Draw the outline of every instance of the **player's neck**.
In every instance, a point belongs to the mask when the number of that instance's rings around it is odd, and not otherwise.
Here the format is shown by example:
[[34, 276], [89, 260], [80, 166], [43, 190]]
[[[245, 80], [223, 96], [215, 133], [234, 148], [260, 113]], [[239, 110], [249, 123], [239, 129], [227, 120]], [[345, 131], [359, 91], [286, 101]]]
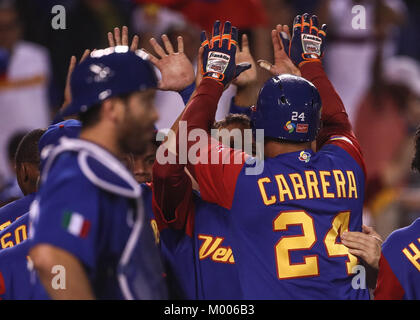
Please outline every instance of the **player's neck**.
[[311, 149], [311, 144], [310, 142], [306, 143], [301, 143], [293, 144], [295, 143], [290, 143], [271, 141], [267, 141], [264, 146], [264, 154], [266, 158], [272, 158], [282, 154], [300, 151], [307, 149]]

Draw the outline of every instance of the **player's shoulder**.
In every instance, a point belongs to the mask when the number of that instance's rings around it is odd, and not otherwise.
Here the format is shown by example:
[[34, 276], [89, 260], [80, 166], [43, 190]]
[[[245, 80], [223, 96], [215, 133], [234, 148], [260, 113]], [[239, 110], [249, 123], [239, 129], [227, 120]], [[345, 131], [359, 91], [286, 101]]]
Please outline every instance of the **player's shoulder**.
[[75, 186], [82, 185], [87, 188], [93, 189], [97, 189], [122, 196], [132, 198], [138, 198], [141, 192], [141, 188], [129, 171], [124, 166], [118, 159], [106, 150], [95, 144], [79, 139], [62, 138], [59, 146], [55, 148], [47, 161], [43, 175], [43, 179], [48, 184], [53, 186], [64, 183], [68, 186]]
[[22, 225], [27, 225], [29, 221], [29, 208], [28, 211], [19, 217], [17, 219], [0, 231], [0, 239], [6, 234], [10, 232], [14, 232], [14, 230]]
[[78, 188], [85, 188], [89, 189], [93, 186], [91, 182], [86, 178], [81, 169], [78, 162], [78, 156], [76, 152], [66, 151], [56, 157], [50, 167], [46, 179], [42, 182], [41, 186], [41, 190], [46, 187], [54, 190], [59, 186], [66, 187], [78, 186]]
[[31, 203], [34, 199], [36, 195], [36, 193], [31, 193], [2, 207], [1, 209], [0, 207], [0, 217], [3, 217], [9, 215], [9, 213], [19, 213], [23, 214], [28, 211], [29, 207]]
[[384, 253], [392, 251], [400, 251], [404, 247], [408, 246], [409, 243], [415, 241], [419, 238], [420, 230], [420, 218], [418, 218], [410, 225], [406, 227], [398, 229], [394, 231], [388, 236], [386, 240], [383, 244], [382, 249]]
[[332, 136], [329, 141], [325, 144], [316, 152], [316, 156], [320, 158], [327, 158], [331, 161], [342, 164], [346, 166], [356, 166], [361, 167], [358, 160], [355, 156], [356, 149], [353, 144], [354, 142], [345, 136]]

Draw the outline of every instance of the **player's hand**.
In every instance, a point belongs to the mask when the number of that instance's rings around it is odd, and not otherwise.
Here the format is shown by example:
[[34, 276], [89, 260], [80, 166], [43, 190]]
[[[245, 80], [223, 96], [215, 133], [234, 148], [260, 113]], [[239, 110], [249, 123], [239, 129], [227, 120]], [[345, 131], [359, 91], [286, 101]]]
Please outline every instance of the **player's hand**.
[[341, 240], [344, 245], [349, 248], [349, 253], [350, 253], [364, 260], [368, 265], [377, 270], [379, 269], [379, 262], [381, 254], [381, 246], [383, 241], [379, 234], [375, 232], [373, 228], [363, 225], [362, 228], [362, 232], [344, 232], [341, 236]]
[[[108, 32], [108, 35], [107, 33], [109, 47], [113, 47], [122, 45], [123, 46], [128, 46], [129, 44], [128, 29], [125, 25], [124, 27], [123, 25], [121, 33], [119, 28], [117, 27], [114, 28], [114, 32]], [[130, 51], [136, 51], [138, 48], [139, 41], [139, 37], [136, 35], [134, 35], [130, 47]]]
[[241, 73], [233, 82], [237, 87], [235, 98], [235, 104], [238, 106], [248, 107], [253, 105], [256, 103], [258, 95], [258, 82], [256, 65], [255, 61], [250, 52], [249, 47], [248, 38], [246, 34], [242, 34], [242, 47], [239, 51], [238, 47], [236, 54], [236, 63], [241, 63], [246, 62], [251, 64], [251, 68]]
[[246, 34], [242, 34], [242, 48], [237, 48], [236, 53], [236, 63], [240, 64], [241, 63], [251, 63], [251, 68], [241, 73], [237, 78], [233, 80], [233, 84], [239, 87], [246, 87], [254, 85], [257, 83], [257, 73], [256, 64], [250, 52], [248, 38]]
[[287, 48], [283, 45], [283, 41], [280, 37], [286, 39], [290, 39], [289, 27], [286, 25], [280, 25], [280, 24], [276, 26], [276, 29], [271, 31], [272, 44], [273, 44], [274, 65], [265, 60], [258, 60], [258, 63], [261, 68], [265, 69], [275, 76], [283, 74], [292, 74], [297, 76], [301, 76], [300, 70], [296, 67], [288, 55], [289, 43]]
[[[60, 109], [60, 111], [64, 110], [71, 102], [72, 100], [70, 82], [71, 76], [77, 63], [77, 60], [75, 56], [71, 56], [68, 71], [66, 79], [66, 83], [64, 93], [64, 101], [62, 106]], [[92, 52], [88, 49], [86, 49], [83, 54], [79, 62], [80, 63], [84, 61], [89, 55]]]
[[165, 49], [160, 46], [154, 38], [150, 38], [150, 42], [156, 54], [159, 58], [148, 52], [148, 58], [152, 64], [153, 64], [158, 68], [161, 73], [161, 79], [158, 84], [158, 89], [163, 90], [180, 91], [184, 89], [194, 82], [195, 78], [194, 69], [192, 64], [185, 54], [184, 51], [184, 47], [183, 38], [179, 35], [177, 39], [178, 52], [175, 51], [166, 34], [162, 35], [162, 39]]
[[303, 16], [299, 15], [295, 17], [293, 25], [293, 35], [291, 39], [283, 38], [284, 34], [281, 34], [283, 44], [289, 56], [295, 65], [299, 67], [306, 62], [311, 62], [315, 61], [320, 62], [324, 54], [326, 33], [327, 27], [324, 23], [319, 30], [317, 15], [310, 15], [306, 13]]
[[238, 39], [238, 33], [236, 28], [231, 26], [231, 23], [227, 21], [224, 25], [222, 30], [220, 30], [220, 21], [215, 21], [211, 38], [209, 41], [204, 30], [202, 31], [201, 38], [201, 46], [203, 49], [201, 72], [204, 78], [209, 78], [217, 81], [226, 88], [230, 83], [244, 71], [251, 68], [251, 64], [247, 62], [236, 65], [236, 54]]

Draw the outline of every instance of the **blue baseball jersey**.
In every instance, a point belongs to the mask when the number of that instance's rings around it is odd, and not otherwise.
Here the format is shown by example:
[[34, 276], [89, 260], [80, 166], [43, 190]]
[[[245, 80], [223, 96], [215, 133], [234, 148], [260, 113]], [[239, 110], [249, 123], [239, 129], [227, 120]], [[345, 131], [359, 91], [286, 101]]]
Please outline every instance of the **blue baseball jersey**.
[[[344, 136], [335, 136], [316, 153], [310, 150], [281, 154], [273, 158], [267, 158], [258, 165], [243, 160], [244, 164], [234, 164], [234, 158], [238, 155], [245, 158], [244, 153], [221, 147], [217, 149], [221, 157], [228, 156], [231, 162], [223, 161], [218, 164], [197, 164], [194, 168], [203, 198], [230, 209], [228, 222], [240, 284], [245, 299], [369, 299], [368, 289], [353, 288], [352, 282], [358, 261], [341, 242], [339, 234], [345, 230], [361, 231], [364, 184], [365, 177], [359, 156], [355, 156], [358, 150], [350, 139]], [[210, 145], [209, 156], [213, 152]]]
[[25, 196], [8, 204], [0, 209], [0, 230], [2, 230], [6, 227], [12, 223], [18, 218], [29, 211], [30, 205], [34, 199], [37, 193], [33, 193]]
[[157, 299], [166, 298], [166, 288], [162, 275], [162, 266], [151, 228], [146, 221], [143, 204], [140, 200], [141, 190], [132, 176], [116, 158], [100, 147], [84, 140], [62, 138], [60, 145], [54, 149], [49, 157], [42, 175], [42, 184], [30, 212], [31, 229], [30, 236], [33, 246], [40, 244], [49, 244], [62, 249], [74, 255], [83, 265], [96, 298], [103, 299]]
[[234, 252], [233, 241], [228, 223], [229, 215], [228, 210], [218, 205], [204, 201], [199, 196], [195, 196], [195, 203], [194, 228], [193, 234], [194, 248], [194, 258], [196, 266], [198, 282], [198, 298], [207, 300], [242, 299], [243, 297], [239, 281], [237, 267], [235, 263], [236, 251]]
[[33, 283], [28, 265], [30, 261], [28, 254], [30, 244], [28, 240], [10, 248], [0, 251], [0, 299], [7, 300], [17, 300], [48, 299], [48, 296], [43, 288], [36, 287]]
[[155, 215], [153, 211], [153, 199], [152, 186], [149, 184], [142, 184], [143, 193], [142, 193], [145, 206], [146, 214], [149, 220], [155, 235], [161, 254], [162, 260], [164, 264], [166, 277], [168, 286], [169, 299], [196, 299], [197, 295], [193, 254], [193, 248], [191, 238], [185, 236], [185, 233], [179, 230], [168, 228], [168, 226], [159, 215]]
[[382, 249], [382, 255], [380, 260], [377, 287], [375, 291], [375, 299], [386, 299], [411, 300], [413, 299], [420, 300], [420, 218], [413, 222], [410, 226], [394, 231], [386, 240], [383, 244]]
[[185, 299], [213, 300], [238, 299], [242, 298], [239, 281], [227, 226], [227, 210], [217, 205], [203, 201], [198, 193], [193, 192], [192, 203], [188, 203], [178, 219], [182, 221], [182, 228], [177, 228], [165, 223], [161, 216], [160, 210], [156, 208], [151, 218], [157, 220], [157, 226], [159, 230], [161, 251], [167, 267], [169, 285], [173, 294], [177, 297]]
[[249, 166], [245, 165], [237, 181], [235, 194], [231, 212], [234, 247], [239, 249], [237, 255], [241, 282], [246, 298], [251, 299], [369, 299], [368, 290], [352, 288], [353, 268], [359, 263], [356, 257], [348, 253], [348, 249], [340, 242], [340, 233], [346, 230], [361, 232], [364, 183], [364, 174], [362, 169], [346, 151], [335, 145], [327, 145], [315, 154], [310, 150], [282, 154], [274, 158], [265, 159], [263, 172], [258, 175], [246, 175], [245, 171]]
[[13, 247], [19, 244], [24, 241], [28, 238], [28, 233], [29, 213], [27, 212], [9, 225], [0, 232], [0, 250]]

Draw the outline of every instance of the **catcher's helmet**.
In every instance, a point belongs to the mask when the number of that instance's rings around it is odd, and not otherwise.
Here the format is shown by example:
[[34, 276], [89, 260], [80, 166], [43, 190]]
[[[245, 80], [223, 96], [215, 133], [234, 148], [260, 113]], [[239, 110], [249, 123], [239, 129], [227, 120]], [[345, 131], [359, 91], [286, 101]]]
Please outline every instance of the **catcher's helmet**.
[[301, 77], [287, 74], [270, 78], [260, 90], [256, 106], [251, 114], [251, 118], [254, 129], [264, 129], [264, 137], [268, 137], [297, 142], [309, 142], [314, 140], [319, 130], [321, 110], [321, 99], [317, 89], [312, 83]]
[[71, 104], [65, 109], [62, 116], [67, 116], [85, 112], [92, 106], [108, 98], [157, 87], [157, 80], [156, 75], [151, 64], [140, 57], [141, 52], [130, 52], [126, 46], [116, 46], [118, 47], [94, 51], [89, 57], [77, 66], [75, 68], [70, 81], [72, 100]]

